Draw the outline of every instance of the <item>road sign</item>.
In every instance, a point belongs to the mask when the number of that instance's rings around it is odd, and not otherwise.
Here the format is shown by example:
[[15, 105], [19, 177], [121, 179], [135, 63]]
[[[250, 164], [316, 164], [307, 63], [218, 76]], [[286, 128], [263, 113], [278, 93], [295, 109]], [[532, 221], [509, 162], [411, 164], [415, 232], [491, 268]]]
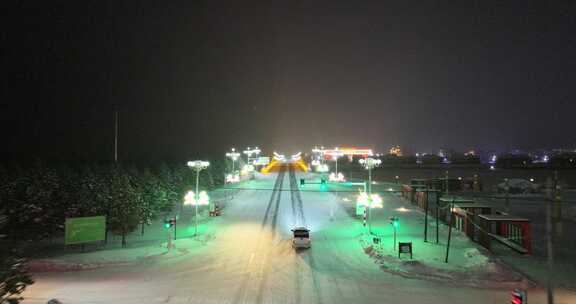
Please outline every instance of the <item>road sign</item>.
[[356, 215], [359, 216], [363, 216], [365, 212], [366, 206], [362, 204], [359, 204], [357, 201], [356, 206]]
[[253, 161], [253, 165], [262, 165], [264, 166], [269, 164], [270, 162], [270, 157], [258, 157]]
[[398, 245], [399, 245], [398, 258], [400, 258], [400, 255], [403, 254], [410, 254], [410, 258], [412, 259], [412, 242], [399, 242]]
[[106, 229], [106, 216], [95, 216], [91, 217], [66, 218], [65, 223], [65, 245], [86, 243], [88, 242], [101, 241], [105, 239]]

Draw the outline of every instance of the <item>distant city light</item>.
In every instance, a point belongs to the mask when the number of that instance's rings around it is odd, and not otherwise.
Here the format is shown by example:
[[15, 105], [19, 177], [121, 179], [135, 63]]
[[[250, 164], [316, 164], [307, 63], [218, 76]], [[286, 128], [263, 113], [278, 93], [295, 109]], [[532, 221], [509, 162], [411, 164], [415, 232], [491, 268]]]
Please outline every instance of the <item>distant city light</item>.
[[240, 154], [241, 153], [236, 152], [234, 147], [233, 149], [232, 147], [231, 152], [226, 153], [226, 156], [230, 158], [234, 161], [235, 161], [239, 158]]
[[285, 156], [274, 151], [273, 154], [273, 158], [278, 161], [285, 161], [286, 159], [286, 157]]
[[381, 160], [379, 159], [368, 158], [364, 159], [360, 159], [359, 162], [362, 166], [366, 167], [371, 169], [380, 165], [381, 164]]
[[210, 164], [208, 161], [202, 161], [198, 160], [196, 161], [191, 161], [187, 162], [187, 166], [193, 168], [193, 169], [202, 170], [207, 168]]
[[371, 208], [382, 208], [383, 206], [383, 201], [381, 197], [377, 194], [373, 194], [369, 196], [366, 192], [362, 192], [358, 195], [357, 200], [357, 204], [363, 206], [367, 206]]
[[395, 145], [397, 146], [394, 146], [389, 150], [389, 154], [394, 155], [399, 157], [404, 155], [399, 145]]
[[329, 168], [327, 164], [321, 164], [317, 166], [316, 171], [319, 172], [328, 172], [329, 170]]
[[188, 191], [184, 198], [184, 205], [208, 205], [209, 203], [209, 197], [206, 191], [201, 191], [198, 196], [198, 202], [196, 199], [195, 193], [192, 191]]
[[293, 161], [297, 161], [301, 159], [301, 152], [298, 152], [298, 153], [291, 156], [291, 158]]
[[226, 183], [232, 183], [239, 182], [240, 180], [240, 176], [237, 174], [227, 174], [226, 177]]
[[249, 164], [245, 165], [244, 165], [240, 173], [242, 174], [240, 175], [247, 175], [255, 170], [254, 166]]
[[337, 174], [336, 175], [333, 171], [329, 176], [329, 181], [334, 182], [344, 182], [345, 180], [345, 179], [344, 175], [340, 172]]
[[489, 163], [493, 164], [497, 162], [497, 155], [492, 155], [490, 158]]

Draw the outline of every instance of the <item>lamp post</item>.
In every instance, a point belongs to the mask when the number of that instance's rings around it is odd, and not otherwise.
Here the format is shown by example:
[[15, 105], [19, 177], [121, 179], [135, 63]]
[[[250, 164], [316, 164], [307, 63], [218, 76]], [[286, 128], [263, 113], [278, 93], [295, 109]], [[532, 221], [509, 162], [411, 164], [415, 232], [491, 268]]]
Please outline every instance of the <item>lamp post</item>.
[[367, 169], [369, 174], [368, 189], [369, 194], [372, 194], [372, 181], [371, 172], [374, 168], [379, 166], [381, 164], [381, 160], [379, 159], [370, 158], [366, 158], [364, 159], [360, 159], [359, 162], [366, 169]]
[[338, 158], [344, 155], [343, 154], [343, 153], [339, 151], [339, 149], [337, 146], [334, 153], [332, 153], [332, 158], [334, 159], [335, 163], [335, 175], [338, 176]]
[[[361, 192], [357, 200], [357, 204], [363, 205], [365, 209], [365, 216], [367, 218], [368, 230], [370, 234], [372, 234], [371, 227], [371, 219], [370, 212], [372, 208], [383, 208], [383, 201], [381, 197], [377, 194], [368, 195], [366, 192]], [[366, 212], [367, 209], [368, 212]]]
[[232, 147], [231, 152], [227, 152], [226, 155], [228, 157], [232, 160], [232, 174], [236, 173], [235, 172], [235, 161], [240, 157], [240, 153], [236, 152], [234, 147], [233, 149]]
[[247, 164], [250, 164], [250, 160], [252, 157], [252, 155], [255, 155], [256, 157], [260, 154], [261, 150], [257, 147], [254, 147], [252, 150], [249, 146], [247, 149], [243, 151], [244, 155], [245, 153], [247, 157]]
[[382, 160], [378, 159], [370, 158], [364, 158], [366, 159], [361, 159], [360, 158], [359, 163], [367, 169], [369, 174], [368, 187], [368, 196], [370, 199], [370, 201], [368, 205], [368, 221], [369, 231], [371, 234], [371, 221], [372, 189], [372, 178], [371, 173], [372, 169], [380, 165]]
[[196, 236], [197, 234], [198, 222], [198, 206], [200, 198], [199, 195], [199, 172], [205, 169], [209, 166], [209, 162], [207, 161], [195, 160], [197, 161], [189, 161], [187, 164], [188, 166], [196, 171], [196, 182], [195, 203], [195, 231], [194, 235]]

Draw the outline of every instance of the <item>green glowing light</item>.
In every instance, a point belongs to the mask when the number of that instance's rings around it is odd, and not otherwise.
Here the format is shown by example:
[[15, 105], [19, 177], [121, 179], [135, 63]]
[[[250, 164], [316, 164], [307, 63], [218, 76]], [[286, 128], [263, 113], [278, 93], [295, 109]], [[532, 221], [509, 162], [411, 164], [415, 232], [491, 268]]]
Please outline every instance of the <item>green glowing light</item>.
[[320, 188], [321, 191], [326, 191], [327, 189], [327, 184], [325, 179], [321, 179]]

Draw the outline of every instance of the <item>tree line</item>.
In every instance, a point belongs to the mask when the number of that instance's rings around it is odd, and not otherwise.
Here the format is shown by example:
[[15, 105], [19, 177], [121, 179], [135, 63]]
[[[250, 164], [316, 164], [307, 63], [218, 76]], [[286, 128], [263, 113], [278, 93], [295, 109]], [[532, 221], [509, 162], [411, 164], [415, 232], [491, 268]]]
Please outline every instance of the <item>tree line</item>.
[[[126, 245], [125, 236], [139, 228], [143, 231], [155, 219], [171, 211], [181, 203], [186, 192], [195, 188], [195, 172], [182, 163], [164, 163], [154, 166], [119, 165], [115, 164], [90, 164], [74, 166], [60, 165], [51, 165], [38, 161], [27, 167], [13, 165], [0, 167], [0, 214], [5, 215], [6, 221], [0, 233], [5, 235], [7, 240], [13, 242], [47, 240], [52, 241], [56, 238], [63, 236], [65, 218], [103, 215], [107, 215], [107, 228], [110, 233], [122, 236], [122, 244]], [[200, 188], [210, 190], [222, 185], [226, 164], [225, 160], [212, 160], [211, 165], [200, 173]]]
[[[22, 245], [44, 241], [52, 241], [64, 235], [65, 218], [105, 215], [107, 222], [107, 232], [122, 236], [122, 246], [126, 246], [126, 236], [140, 227], [141, 234], [153, 220], [171, 212], [181, 205], [186, 192], [195, 188], [196, 173], [184, 163], [163, 163], [152, 166], [144, 166], [120, 164], [110, 164], [56, 165], [37, 161], [28, 166], [0, 164], [0, 303], [18, 303], [23, 299], [20, 295], [33, 281], [26, 269]], [[200, 189], [211, 190], [224, 184], [224, 173], [229, 165], [225, 160], [213, 159], [209, 167], [200, 173]]]

